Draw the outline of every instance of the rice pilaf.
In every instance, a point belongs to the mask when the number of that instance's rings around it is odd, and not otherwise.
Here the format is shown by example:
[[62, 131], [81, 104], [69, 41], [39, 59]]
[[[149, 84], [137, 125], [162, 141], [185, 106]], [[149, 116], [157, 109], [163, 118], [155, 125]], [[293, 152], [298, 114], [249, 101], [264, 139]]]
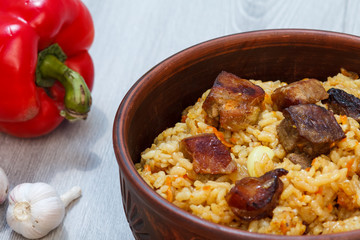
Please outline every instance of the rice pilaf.
[[[360, 136], [359, 123], [352, 118], [345, 115], [333, 115], [347, 137], [336, 143], [327, 156], [323, 154], [314, 158], [311, 163], [311, 167], [304, 169], [299, 165], [292, 162], [286, 157], [286, 152], [280, 143], [276, 129], [279, 124], [284, 118], [283, 113], [274, 109], [271, 95], [274, 90], [288, 84], [278, 81], [263, 82], [259, 80], [250, 80], [265, 91], [265, 97], [257, 124], [249, 126], [244, 130], [234, 132], [229, 130], [219, 130], [205, 123], [206, 113], [201, 106], [211, 90], [206, 91], [196, 103], [184, 110], [181, 122], [176, 123], [174, 127], [167, 129], [157, 136], [152, 145], [141, 154], [141, 162], [135, 165], [139, 173], [146, 182], [152, 188], [160, 195], [177, 206], [208, 221], [253, 232], [288, 235], [312, 235], [325, 234], [360, 229], [360, 181], [357, 173], [360, 173]], [[281, 177], [284, 187], [277, 206], [273, 211], [273, 216], [251, 221], [241, 221], [231, 210], [225, 198], [226, 195], [234, 185], [235, 181], [249, 176], [247, 165], [248, 157], [251, 151], [257, 146], [265, 146], [273, 150], [274, 156], [271, 160], [267, 159], [257, 162], [253, 170], [260, 175], [277, 168], [285, 168], [289, 173]], [[184, 157], [179, 145], [182, 139], [204, 133], [215, 133], [231, 150], [231, 157], [237, 164], [237, 170], [229, 174], [198, 174], [194, 172], [192, 161]], [[360, 79], [354, 80], [340, 73], [322, 83], [326, 90], [335, 87], [343, 90], [360, 98]], [[327, 109], [327, 105], [320, 102], [315, 103]]]

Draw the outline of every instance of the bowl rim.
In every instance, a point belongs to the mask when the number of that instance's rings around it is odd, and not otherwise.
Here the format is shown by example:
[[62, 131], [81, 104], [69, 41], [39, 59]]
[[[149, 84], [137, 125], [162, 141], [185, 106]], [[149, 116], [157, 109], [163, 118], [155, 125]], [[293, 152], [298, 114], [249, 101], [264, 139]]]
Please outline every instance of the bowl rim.
[[220, 231], [233, 236], [241, 236], [250, 239], [265, 239], [273, 240], [277, 239], [304, 240], [312, 240], [324, 238], [329, 239], [335, 239], [339, 237], [345, 238], [354, 237], [360, 234], [360, 230], [355, 230], [338, 233], [319, 235], [301, 235], [289, 236], [270, 234], [256, 233], [230, 227], [214, 223], [203, 219], [180, 208], [169, 202], [154, 191], [139, 174], [136, 170], [129, 152], [124, 143], [126, 129], [124, 127], [126, 121], [126, 117], [131, 109], [126, 107], [132, 101], [143, 85], [149, 84], [152, 76], [162, 71], [162, 65], [167, 64], [171, 65], [190, 53], [195, 55], [208, 47], [215, 46], [222, 42], [237, 42], [242, 39], [248, 41], [252, 39], [260, 37], [272, 39], [279, 36], [287, 38], [296, 36], [306, 38], [310, 35], [314, 36], [314, 41], [320, 41], [328, 37], [334, 38], [345, 43], [360, 43], [360, 37], [355, 35], [333, 31], [312, 29], [290, 28], [282, 29], [271, 29], [251, 31], [236, 33], [214, 38], [191, 46], [174, 54], [158, 63], [139, 78], [126, 93], [121, 102], [116, 113], [113, 125], [113, 145], [119, 169], [127, 180], [137, 189], [141, 189], [140, 194], [149, 201], [145, 204], [158, 206], [164, 211], [169, 213], [166, 217], [170, 218], [175, 217], [183, 218], [183, 222], [194, 228], [194, 226], [202, 226], [207, 228], [211, 231]]

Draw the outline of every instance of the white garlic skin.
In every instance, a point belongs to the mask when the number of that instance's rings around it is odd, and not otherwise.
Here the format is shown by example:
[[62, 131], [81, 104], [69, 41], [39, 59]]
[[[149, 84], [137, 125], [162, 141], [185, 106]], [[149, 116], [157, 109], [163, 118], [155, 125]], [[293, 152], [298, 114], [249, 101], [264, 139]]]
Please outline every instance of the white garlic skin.
[[9, 194], [9, 205], [6, 216], [7, 223], [14, 231], [29, 239], [35, 239], [40, 238], [46, 235], [61, 223], [65, 214], [65, 206], [55, 189], [51, 186], [45, 183], [24, 183], [15, 187]]
[[8, 194], [9, 182], [7, 176], [2, 168], [0, 168], [0, 204], [2, 204], [6, 199]]

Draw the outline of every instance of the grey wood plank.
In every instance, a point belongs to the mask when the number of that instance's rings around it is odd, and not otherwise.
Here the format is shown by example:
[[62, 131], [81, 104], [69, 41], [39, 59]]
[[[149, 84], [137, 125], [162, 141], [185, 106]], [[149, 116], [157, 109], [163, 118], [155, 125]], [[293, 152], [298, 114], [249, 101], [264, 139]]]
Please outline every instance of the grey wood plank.
[[[83, 196], [69, 207], [64, 222], [43, 239], [133, 239], [122, 208], [118, 171], [112, 147], [112, 124], [117, 108], [127, 91], [137, 79], [157, 63], [181, 50], [206, 40], [234, 33], [263, 29], [280, 28], [310, 28], [344, 32], [354, 34], [360, 34], [359, 1], [353, 0], [302, 0], [291, 1], [281, 0], [233, 0], [223, 1], [213, 0], [173, 1], [161, 0], [145, 1], [139, 0], [83, 0], [93, 15], [96, 32], [95, 41], [90, 51], [95, 64], [96, 76], [93, 94], [93, 108], [89, 117], [85, 122], [65, 123], [48, 136], [36, 139], [20, 139], [0, 134], [0, 166], [4, 168], [9, 177], [11, 188], [20, 183], [42, 181], [52, 184], [61, 194], [74, 185], [80, 185], [83, 190]], [[4, 218], [7, 207], [7, 202], [0, 207], [0, 239], [24, 239], [8, 227]]]
[[356, 35], [360, 35], [360, 23], [358, 17], [358, 16], [360, 9], [360, 1], [354, 0], [350, 0], [346, 1], [346, 7], [344, 11], [344, 19], [343, 32]]
[[239, 32], [244, 31], [264, 29], [283, 28], [306, 28], [339, 31], [343, 31], [344, 21], [344, 14], [346, 7], [346, 1], [338, 0], [319, 1], [307, 0], [299, 1], [301, 0], [289, 1], [284, 0], [278, 1], [274, 0], [264, 1], [265, 0], [259, 1], [243, 0], [245, 1], [237, 1], [232, 16], [234, 16], [234, 24], [238, 29]]

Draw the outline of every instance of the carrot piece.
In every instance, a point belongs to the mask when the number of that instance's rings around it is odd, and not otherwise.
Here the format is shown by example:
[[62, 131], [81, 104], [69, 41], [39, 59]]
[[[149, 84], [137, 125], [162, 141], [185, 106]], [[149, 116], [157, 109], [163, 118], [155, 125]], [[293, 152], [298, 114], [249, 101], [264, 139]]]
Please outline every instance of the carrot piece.
[[281, 232], [285, 235], [287, 231], [288, 230], [286, 221], [284, 220], [282, 220], [280, 224], [280, 228]]
[[322, 194], [323, 190], [323, 188], [321, 187], [319, 187], [318, 191], [314, 193], [318, 194]]
[[305, 196], [306, 195], [302, 194], [301, 199], [301, 201], [304, 201], [305, 200]]
[[235, 137], [231, 137], [230, 140], [232, 144], [236, 144], [237, 141]]
[[311, 165], [312, 167], [315, 163], [316, 159], [315, 157], [312, 161]]
[[208, 191], [206, 190], [210, 190], [211, 187], [207, 185], [208, 186], [205, 186], [204, 185], [203, 190]]
[[340, 119], [342, 124], [346, 124], [347, 122], [347, 116], [345, 115], [340, 115]]
[[148, 172], [151, 172], [151, 168], [149, 164], [145, 164], [144, 166], [144, 170]]
[[173, 200], [173, 194], [170, 188], [168, 188], [167, 193], [167, 200], [170, 202], [174, 201]]
[[171, 177], [167, 177], [166, 180], [166, 184], [168, 187], [166, 194], [167, 192], [167, 200], [170, 202], [174, 201], [173, 200], [173, 194], [171, 188], [171, 181], [172, 181]]
[[349, 160], [347, 164], [346, 165], [347, 170], [348, 168], [347, 174], [347, 176], [350, 171], [353, 164], [355, 160], [353, 157], [351, 160], [350, 158], [350, 162]]
[[168, 176], [165, 181], [167, 181], [164, 183], [168, 186], [171, 186], [172, 178], [169, 176]]
[[333, 206], [330, 202], [327, 206], [328, 210], [331, 211], [333, 210]]
[[219, 131], [214, 127], [209, 126], [209, 129], [210, 127], [213, 131], [213, 132], [215, 135], [225, 146], [230, 148], [234, 146], [234, 145], [230, 143], [225, 140], [224, 135], [223, 133]]

